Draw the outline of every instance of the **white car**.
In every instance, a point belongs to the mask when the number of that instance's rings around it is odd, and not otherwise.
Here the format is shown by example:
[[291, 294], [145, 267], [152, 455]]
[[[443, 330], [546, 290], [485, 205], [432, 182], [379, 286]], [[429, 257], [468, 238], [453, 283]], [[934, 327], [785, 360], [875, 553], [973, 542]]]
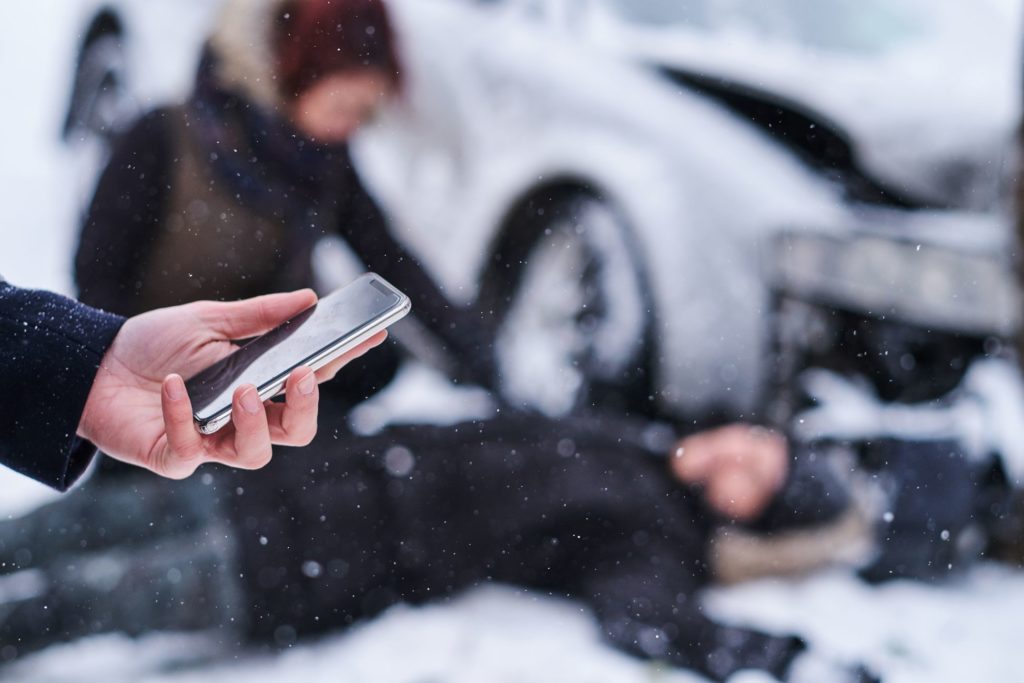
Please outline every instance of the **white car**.
[[1021, 50], [1024, 22], [1020, 0], [983, 0], [969, 4], [952, 0], [836, 0], [826, 3], [786, 0], [758, 4], [738, 0], [503, 0], [491, 3], [549, 26], [572, 40], [586, 42], [622, 56], [715, 99], [821, 169], [860, 183], [859, 194], [881, 189], [904, 203], [991, 209], [1006, 177], [1008, 154], [1021, 116]]
[[[779, 234], [823, 233], [850, 237], [879, 232], [872, 255], [842, 270], [843, 293], [831, 286], [830, 296], [849, 299], [863, 283], [883, 283], [890, 300], [871, 300], [876, 312], [899, 310], [918, 323], [946, 328], [976, 311], [975, 334], [1005, 334], [1016, 325], [1015, 293], [998, 260], [1009, 239], [1005, 215], [994, 209], [1002, 172], [975, 181], [968, 196], [986, 186], [986, 202], [937, 201], [896, 173], [875, 173], [887, 163], [863, 164], [861, 158], [882, 159], [868, 128], [835, 124], [851, 101], [816, 119], [809, 105], [781, 109], [782, 94], [759, 110], [772, 91], [727, 85], [707, 70], [700, 79], [683, 79], [681, 64], [652, 63], [643, 53], [666, 54], [679, 32], [665, 22], [647, 32], [628, 23], [629, 17], [686, 15], [677, 3], [552, 0], [475, 2], [394, 1], [411, 78], [405, 108], [359, 141], [357, 159], [407, 240], [453, 294], [477, 301], [504, 321], [497, 346], [505, 395], [556, 416], [584, 402], [612, 399], [647, 404], [652, 412], [687, 416], [712, 406], [750, 415], [775, 369], [772, 350], [777, 334], [770, 323], [778, 274], [768, 260]], [[894, 239], [998, 256], [984, 280], [937, 289], [932, 284], [957, 279], [944, 258], [908, 260]], [[994, 116], [976, 122], [1001, 143], [987, 160], [977, 149], [962, 164], [1003, 169], [1015, 109], [999, 98]], [[911, 127], [913, 118], [894, 101], [878, 114], [878, 129]], [[865, 252], [819, 239], [804, 249], [806, 259], [827, 260], [821, 246], [856, 255]], [[808, 76], [790, 70], [794, 98]], [[762, 65], [748, 53], [749, 71], [755, 79]], [[851, 98], [863, 94], [853, 80], [845, 85]], [[926, 146], [920, 144], [920, 160], [935, 159]], [[936, 111], [936, 120], [957, 121], [954, 115]], [[741, 64], [735, 54], [722, 68]], [[922, 109], [912, 97], [905, 110]]]

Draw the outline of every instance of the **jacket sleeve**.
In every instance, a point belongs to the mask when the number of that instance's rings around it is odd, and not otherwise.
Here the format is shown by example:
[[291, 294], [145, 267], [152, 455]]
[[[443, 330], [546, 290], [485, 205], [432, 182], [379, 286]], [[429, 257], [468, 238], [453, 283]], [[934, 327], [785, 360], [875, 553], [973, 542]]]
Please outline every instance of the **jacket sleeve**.
[[382, 275], [410, 297], [414, 316], [439, 345], [446, 358], [457, 361], [458, 367], [449, 368], [455, 380], [477, 383], [487, 387], [493, 385], [494, 371], [491, 346], [494, 332], [490, 319], [484, 315], [453, 305], [415, 257], [393, 237], [383, 214], [352, 169], [349, 185], [352, 189], [340, 217], [339, 234], [351, 247], [368, 268]]
[[0, 463], [61, 491], [66, 490], [85, 470], [95, 453], [95, 448], [77, 437], [76, 432], [87, 398], [103, 356], [124, 322], [123, 318], [102, 312], [52, 293], [19, 289], [0, 281], [0, 373], [5, 387], [0, 394]]
[[756, 531], [767, 532], [806, 527], [829, 523], [839, 518], [852, 504], [851, 496], [846, 484], [837, 474], [827, 456], [817, 452], [813, 446], [802, 445], [791, 439], [793, 445], [790, 467], [786, 482], [759, 519], [749, 527]]
[[136, 302], [136, 293], [141, 285], [140, 276], [158, 236], [168, 192], [173, 151], [167, 110], [156, 110], [143, 117], [116, 142], [110, 158], [98, 182], [92, 201], [84, 219], [75, 260], [75, 277], [79, 300], [92, 306], [124, 315], [132, 315], [142, 312]]

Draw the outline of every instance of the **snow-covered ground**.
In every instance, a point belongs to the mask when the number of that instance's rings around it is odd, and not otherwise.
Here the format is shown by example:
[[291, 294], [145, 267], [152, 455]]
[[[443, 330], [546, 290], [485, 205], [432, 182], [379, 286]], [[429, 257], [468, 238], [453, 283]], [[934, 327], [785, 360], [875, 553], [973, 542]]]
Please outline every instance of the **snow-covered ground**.
[[[245, 656], [227, 661], [210, 660], [202, 636], [153, 636], [135, 642], [121, 636], [95, 638], [43, 652], [11, 672], [12, 679], [26, 683], [77, 681], [184, 683], [215, 680], [221, 683], [277, 683], [281, 681], [369, 683], [518, 683], [523, 681], [561, 683], [695, 683], [703, 679], [687, 672], [668, 670], [630, 658], [602, 645], [593, 621], [583, 606], [502, 586], [480, 588], [450, 602], [420, 608], [396, 607], [373, 621], [315, 643], [300, 645], [277, 656]], [[714, 592], [707, 601], [711, 612], [727, 620], [805, 634], [815, 646], [843, 658], [868, 662], [891, 683], [1011, 683], [1022, 680], [1024, 654], [1019, 646], [1019, 625], [1024, 609], [1024, 577], [999, 566], [981, 566], [956, 583], [941, 588], [903, 581], [872, 589], [839, 572], [800, 581], [765, 581]], [[768, 675], [743, 672], [743, 683], [770, 683]]]
[[[456, 682], [548, 681], [566, 683], [686, 682], [700, 680], [684, 672], [665, 671], [617, 653], [601, 644], [593, 621], [581, 605], [504, 587], [486, 587], [444, 603], [418, 608], [395, 608], [376, 620], [317, 642], [300, 645], [277, 657], [245, 655], [228, 661], [207, 660], [203, 637], [155, 636], [136, 641], [117, 636], [96, 638], [43, 652], [10, 673], [11, 679], [31, 683], [58, 681], [138, 681], [172, 683], [213, 680], [243, 683], [290, 681]], [[902, 582], [868, 588], [842, 571], [795, 581], [766, 581], [715, 591], [706, 600], [711, 613], [731, 622], [754, 624], [771, 630], [795, 630], [825, 650], [847, 658], [868, 661], [894, 683], [1010, 682], [1024, 680], [1024, 650], [1019, 645], [1019, 626], [1024, 618], [1024, 573], [986, 564], [941, 587]], [[13, 21], [0, 28], [0, 76], [26, 97], [28, 107], [16, 108], [8, 97], [0, 125], [0, 273], [20, 284], [70, 291], [69, 261], [74, 232], [74, 198], [68, 190], [67, 162], [56, 142], [54, 99], [41, 92], [30, 70], [19, 69], [19, 54], [45, 60], [45, 51], [31, 50], [33, 29]], [[52, 495], [17, 475], [0, 471], [0, 515], [15, 515]]]

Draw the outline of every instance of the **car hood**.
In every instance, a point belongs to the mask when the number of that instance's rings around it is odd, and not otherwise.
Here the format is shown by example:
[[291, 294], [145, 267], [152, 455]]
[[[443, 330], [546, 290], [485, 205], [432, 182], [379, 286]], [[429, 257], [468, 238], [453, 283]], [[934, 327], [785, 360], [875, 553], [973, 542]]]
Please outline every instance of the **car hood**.
[[855, 160], [865, 174], [926, 204], [988, 209], [997, 200], [1001, 178], [1021, 115], [1021, 19], [1018, 3], [959, 3], [936, 12], [928, 35], [886, 53], [868, 54], [825, 52], [742, 34], [718, 35], [682, 29], [637, 29], [619, 25], [596, 32], [598, 40], [626, 55], [661, 68], [713, 80], [721, 88], [735, 88], [775, 103], [791, 103], [805, 114], [827, 126], [838, 127], [852, 143]]

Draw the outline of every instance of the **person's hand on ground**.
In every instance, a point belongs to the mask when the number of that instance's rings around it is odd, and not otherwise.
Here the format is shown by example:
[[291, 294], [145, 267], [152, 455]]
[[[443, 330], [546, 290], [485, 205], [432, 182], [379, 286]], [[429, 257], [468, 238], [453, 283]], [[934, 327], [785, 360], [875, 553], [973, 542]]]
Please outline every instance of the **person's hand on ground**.
[[788, 470], [788, 448], [785, 438], [776, 432], [760, 427], [743, 424], [735, 424], [693, 435], [680, 441], [670, 459], [671, 468], [678, 479], [684, 483], [703, 486], [708, 504], [725, 516], [742, 521], [751, 521], [760, 515], [784, 483]]
[[246, 469], [256, 469], [270, 462], [272, 444], [299, 446], [308, 444], [315, 435], [319, 396], [317, 384], [332, 378], [345, 364], [385, 340], [384, 331], [315, 373], [306, 367], [296, 369], [287, 380], [284, 403], [262, 402], [254, 385], [240, 387], [233, 396], [232, 423], [211, 436], [202, 436], [194, 424], [191, 405], [182, 377], [190, 377], [238, 349], [234, 341], [264, 334], [318, 301], [312, 289], [227, 303], [201, 302], [153, 311], [127, 320], [103, 358], [76, 433], [113, 457], [174, 479], [189, 477], [202, 463], [215, 462]]

